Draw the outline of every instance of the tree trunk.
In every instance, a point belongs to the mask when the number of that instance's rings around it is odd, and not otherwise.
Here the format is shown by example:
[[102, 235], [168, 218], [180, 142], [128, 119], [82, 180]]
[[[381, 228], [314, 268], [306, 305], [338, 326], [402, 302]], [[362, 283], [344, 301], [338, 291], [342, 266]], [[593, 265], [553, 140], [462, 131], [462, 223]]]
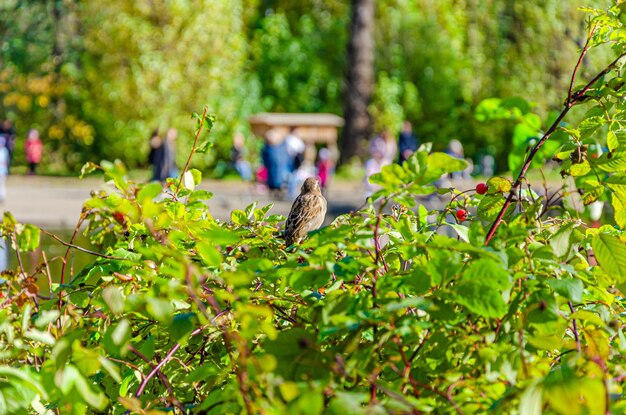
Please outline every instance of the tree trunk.
[[350, 36], [347, 49], [347, 66], [346, 83], [344, 93], [344, 111], [345, 125], [342, 132], [340, 164], [344, 164], [354, 157], [363, 155], [363, 145], [371, 135], [372, 129], [372, 121], [368, 109], [374, 85], [374, 39], [373, 35], [374, 27], [375, 0], [352, 0], [352, 14], [350, 26]]
[[[54, 83], [56, 87], [61, 81], [61, 72], [63, 61], [62, 32], [63, 28], [62, 23], [63, 16], [62, 11], [62, 0], [52, 0], [53, 22], [54, 32], [52, 57], [54, 72]], [[56, 93], [51, 96], [52, 111], [58, 123], [63, 117], [65, 110], [65, 102], [64, 98]]]

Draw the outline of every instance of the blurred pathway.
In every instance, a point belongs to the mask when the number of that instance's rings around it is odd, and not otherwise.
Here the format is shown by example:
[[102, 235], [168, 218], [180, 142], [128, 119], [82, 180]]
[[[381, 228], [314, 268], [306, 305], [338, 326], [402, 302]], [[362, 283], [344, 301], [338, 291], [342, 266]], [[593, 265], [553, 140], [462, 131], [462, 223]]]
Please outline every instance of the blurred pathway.
[[[90, 190], [102, 188], [103, 184], [100, 178], [83, 179], [36, 176], [9, 176], [7, 182], [7, 199], [1, 208], [11, 212], [19, 222], [29, 223], [55, 230], [74, 227], [79, 217], [83, 204], [90, 196]], [[200, 187], [213, 192], [214, 196], [208, 203], [211, 212], [214, 217], [224, 220], [229, 219], [231, 210], [244, 208], [249, 204], [257, 200], [261, 207], [273, 202], [275, 204], [269, 213], [287, 215], [291, 206], [291, 201], [273, 201], [268, 195], [257, 192], [252, 185], [237, 181], [205, 180]], [[358, 182], [337, 182], [329, 190], [329, 221], [340, 214], [356, 209], [364, 202], [362, 184]]]
[[[7, 199], [2, 208], [11, 212], [19, 222], [30, 223], [52, 230], [73, 228], [78, 220], [83, 204], [90, 196], [90, 190], [102, 188], [104, 182], [99, 178], [90, 178], [86, 179], [34, 176], [9, 176], [7, 183]], [[214, 196], [208, 203], [212, 216], [222, 220], [229, 220], [231, 210], [244, 208], [256, 200], [261, 207], [273, 202], [275, 204], [269, 213], [288, 215], [292, 201], [273, 200], [266, 194], [258, 192], [253, 185], [238, 181], [227, 181], [207, 180], [202, 183], [201, 188], [213, 192]], [[362, 181], [335, 181], [330, 186], [328, 196], [328, 214], [325, 223], [330, 223], [335, 217], [361, 207], [364, 202]], [[440, 208], [442, 203], [437, 197], [426, 203], [428, 208]], [[459, 189], [468, 189], [474, 187], [474, 182], [456, 183]]]

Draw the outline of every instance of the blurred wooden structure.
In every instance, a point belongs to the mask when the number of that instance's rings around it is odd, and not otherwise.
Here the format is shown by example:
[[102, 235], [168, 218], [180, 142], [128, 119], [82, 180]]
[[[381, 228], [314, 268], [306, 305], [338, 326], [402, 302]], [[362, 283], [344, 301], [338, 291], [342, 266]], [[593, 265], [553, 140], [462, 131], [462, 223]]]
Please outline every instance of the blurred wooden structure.
[[316, 144], [326, 145], [335, 159], [338, 155], [337, 138], [338, 140], [338, 129], [344, 125], [344, 120], [340, 117], [336, 115], [322, 113], [318, 114], [308, 113], [261, 113], [250, 116], [249, 121], [252, 130], [255, 135], [263, 138], [272, 144], [280, 143], [293, 129], [293, 133], [304, 141], [306, 145], [305, 156], [305, 160], [314, 161], [316, 156]]

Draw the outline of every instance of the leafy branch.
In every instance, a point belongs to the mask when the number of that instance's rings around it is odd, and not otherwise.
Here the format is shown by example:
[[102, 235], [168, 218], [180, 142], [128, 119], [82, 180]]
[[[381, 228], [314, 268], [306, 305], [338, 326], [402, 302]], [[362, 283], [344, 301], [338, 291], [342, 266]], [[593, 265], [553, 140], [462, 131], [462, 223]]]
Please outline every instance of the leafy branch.
[[518, 192], [525, 178], [527, 172], [534, 158], [540, 149], [550, 137], [557, 129], [563, 119], [576, 104], [583, 102], [586, 98], [586, 93], [591, 89], [594, 84], [613, 69], [617, 64], [626, 54], [622, 53], [581, 88], [572, 93], [572, 84], [585, 55], [589, 49], [589, 41], [595, 30], [595, 26], [589, 34], [587, 42], [582, 50], [578, 61], [573, 71], [569, 92], [563, 108], [555, 120], [537, 143], [529, 151], [521, 170], [511, 188], [507, 198], [491, 226], [487, 234], [485, 241], [486, 246], [491, 241], [513, 199]]
[[198, 147], [199, 140], [206, 125], [206, 132], [210, 133], [216, 118], [212, 115], [208, 114], [208, 107], [205, 106], [202, 116], [194, 113], [192, 117], [198, 120], [196, 127], [195, 136], [194, 141], [185, 165], [183, 169], [174, 194], [177, 195], [184, 180], [185, 174], [189, 169], [192, 158], [197, 151], [202, 152], [206, 151], [210, 144], [209, 142], [208, 142]]

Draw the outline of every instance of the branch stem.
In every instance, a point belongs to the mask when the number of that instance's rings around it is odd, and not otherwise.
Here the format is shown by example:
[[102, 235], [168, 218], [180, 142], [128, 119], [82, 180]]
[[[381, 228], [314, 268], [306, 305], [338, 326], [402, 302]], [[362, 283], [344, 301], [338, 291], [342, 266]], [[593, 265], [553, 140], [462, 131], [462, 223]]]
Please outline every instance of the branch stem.
[[[532, 147], [514, 183], [506, 200], [496, 218], [490, 228], [485, 240], [485, 245], [488, 245], [500, 224], [514, 197], [517, 193], [534, 158], [540, 149], [556, 130], [563, 119], [568, 113], [572, 107], [584, 100], [585, 95], [598, 80], [612, 70], [619, 60], [626, 56], [626, 53], [622, 53], [601, 71], [581, 89], [570, 94], [567, 99], [561, 112], [539, 141]], [[588, 49], [583, 49], [582, 56]], [[577, 71], [578, 64], [575, 70]]]
[[192, 158], [196, 151], [199, 139], [204, 128], [204, 124], [208, 114], [208, 107], [205, 106], [203, 114], [200, 121], [199, 126], [196, 132], [194, 142], [188, 158], [184, 168], [181, 173], [181, 175], [176, 188], [175, 193], [177, 195], [182, 184], [185, 173], [188, 171]]

